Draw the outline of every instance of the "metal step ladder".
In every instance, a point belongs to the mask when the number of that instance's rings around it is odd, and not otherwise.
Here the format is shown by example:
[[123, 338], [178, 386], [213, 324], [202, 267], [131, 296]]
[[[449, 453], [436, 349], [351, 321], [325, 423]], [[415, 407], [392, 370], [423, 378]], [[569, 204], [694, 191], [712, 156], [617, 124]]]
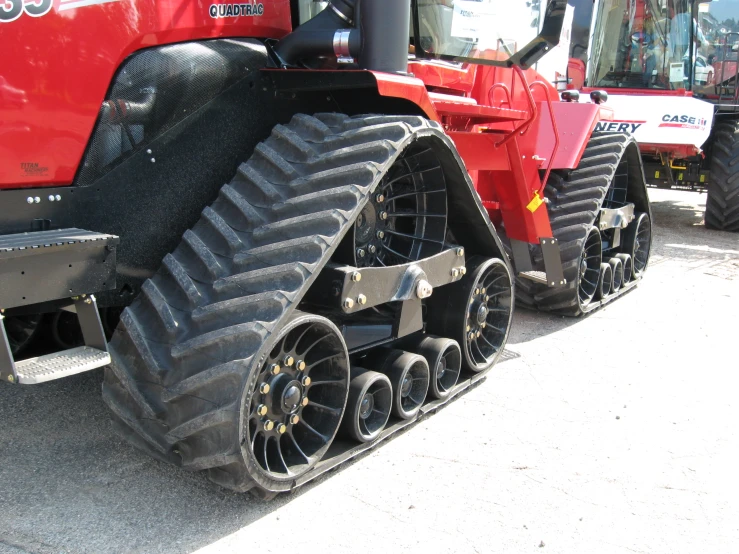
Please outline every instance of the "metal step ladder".
[[[49, 381], [105, 366], [111, 361], [106, 338], [94, 295], [89, 293], [115, 288], [115, 266], [118, 237], [77, 229], [62, 229], [0, 236], [0, 380], [15, 384], [35, 384]], [[6, 311], [49, 302], [77, 313], [85, 344], [79, 347], [20, 361], [14, 359], [4, 323]]]

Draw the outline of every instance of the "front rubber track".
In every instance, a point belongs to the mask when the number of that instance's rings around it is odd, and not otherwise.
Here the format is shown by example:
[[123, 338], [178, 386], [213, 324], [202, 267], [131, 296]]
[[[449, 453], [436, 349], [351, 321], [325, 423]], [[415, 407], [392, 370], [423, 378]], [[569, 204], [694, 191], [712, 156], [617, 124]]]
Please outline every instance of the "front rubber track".
[[[558, 240], [566, 285], [561, 287], [548, 287], [520, 277], [516, 277], [516, 300], [519, 306], [571, 316], [578, 316], [583, 314], [578, 297], [578, 274], [580, 258], [585, 240], [599, 213], [618, 166], [631, 140], [627, 135], [615, 133], [593, 133], [577, 168], [571, 171], [552, 171], [545, 188], [545, 197], [549, 202], [547, 206], [554, 238]], [[540, 266], [544, 263], [537, 246], [532, 253], [534, 264]]]
[[381, 179], [405, 147], [423, 136], [451, 144], [439, 126], [420, 117], [367, 116], [350, 118], [341, 114], [295, 115], [289, 124], [276, 126], [267, 140], [257, 146], [251, 158], [240, 166], [234, 179], [222, 188], [214, 204], [204, 209], [198, 224], [184, 234], [182, 242], [173, 253], [166, 256], [158, 273], [144, 284], [140, 295], [124, 313], [110, 346], [113, 363], [106, 371], [102, 394], [118, 428], [129, 441], [159, 459], [192, 470], [206, 470], [212, 481], [236, 491], [251, 490], [257, 494], [289, 490], [295, 483], [273, 481], [262, 474], [247, 449], [240, 446], [243, 438], [242, 406], [250, 375], [258, 368], [297, 305], [353, 223]]
[[715, 140], [713, 144], [709, 183], [707, 195], [705, 217], [705, 226], [711, 229], [739, 232], [739, 121], [728, 121], [715, 124], [714, 132]]

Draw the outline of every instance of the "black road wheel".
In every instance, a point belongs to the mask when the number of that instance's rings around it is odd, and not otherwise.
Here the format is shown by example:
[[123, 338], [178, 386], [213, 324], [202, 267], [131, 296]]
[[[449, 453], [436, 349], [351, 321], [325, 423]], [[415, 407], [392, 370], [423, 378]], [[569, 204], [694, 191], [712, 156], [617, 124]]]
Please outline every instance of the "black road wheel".
[[397, 342], [398, 346], [424, 357], [430, 370], [428, 394], [433, 398], [440, 399], [448, 397], [459, 378], [461, 372], [462, 356], [461, 349], [456, 340], [421, 334], [416, 334]]
[[631, 256], [628, 254], [622, 253], [616, 255], [615, 258], [619, 259], [623, 266], [623, 278], [622, 285], [630, 282], [633, 276], [633, 264]]
[[619, 258], [613, 257], [608, 260], [608, 264], [611, 266], [612, 272], [613, 278], [612, 276], [611, 292], [614, 293], [619, 291], [623, 283], [624, 279], [624, 267], [621, 260]]
[[610, 293], [613, 280], [613, 272], [609, 263], [601, 263], [598, 285], [595, 295], [595, 300], [600, 300], [606, 298]]
[[592, 227], [589, 232], [584, 242], [580, 257], [579, 270], [577, 276], [577, 285], [579, 304], [581, 310], [588, 305], [594, 296], [598, 285], [600, 271], [600, 267], [602, 262], [602, 243], [600, 233], [596, 227]]
[[410, 147], [396, 160], [366, 204], [355, 223], [353, 231], [353, 245], [354, 262], [357, 267], [390, 266], [419, 260], [440, 253], [444, 247], [447, 217], [446, 187], [445, 178], [439, 159], [431, 149], [419, 144]]
[[344, 434], [357, 441], [362, 443], [374, 441], [381, 433], [388, 421], [393, 403], [393, 391], [390, 381], [386, 375], [373, 371], [365, 371], [351, 380], [346, 412], [341, 427]]
[[632, 260], [632, 278], [639, 278], [646, 269], [649, 259], [651, 247], [651, 221], [648, 214], [642, 213], [637, 215], [625, 230], [623, 235], [622, 252], [630, 255]]
[[26, 347], [28, 347], [35, 337], [39, 329], [42, 317], [40, 314], [29, 314], [31, 315], [8, 316], [4, 318], [2, 323], [4, 324], [12, 354], [15, 355], [21, 354]]
[[461, 280], [449, 286], [440, 294], [432, 295], [429, 304], [428, 328], [431, 333], [452, 338], [459, 343], [462, 353], [462, 367], [475, 373], [483, 371], [493, 366], [503, 351], [510, 327], [513, 309], [512, 280], [508, 267], [501, 259], [473, 257], [467, 262], [467, 273]]
[[321, 458], [332, 442], [340, 423], [346, 405], [349, 382], [349, 361], [346, 346], [338, 329], [322, 316], [300, 315], [281, 331], [275, 345], [257, 372], [247, 393], [243, 412], [245, 433], [242, 449], [246, 457], [253, 459], [267, 478], [274, 480], [294, 479], [312, 468]]
[[398, 349], [376, 348], [365, 358], [360, 361], [361, 365], [370, 368], [386, 375], [390, 380], [393, 390], [393, 404], [392, 411], [393, 415], [401, 419], [410, 419], [418, 412], [426, 397], [428, 391], [430, 375], [429, 364], [424, 356]]
[[705, 222], [706, 228], [735, 232], [739, 231], [739, 121], [723, 121], [715, 125], [713, 132], [714, 138], [706, 203]]

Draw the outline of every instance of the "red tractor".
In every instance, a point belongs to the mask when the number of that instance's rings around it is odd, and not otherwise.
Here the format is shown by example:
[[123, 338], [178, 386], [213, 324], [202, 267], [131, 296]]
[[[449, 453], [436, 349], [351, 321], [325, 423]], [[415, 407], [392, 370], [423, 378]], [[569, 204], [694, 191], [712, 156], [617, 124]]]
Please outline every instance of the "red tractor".
[[[560, 39], [566, 1], [500, 3], [440, 0], [288, 1], [201, 4], [180, 0], [7, 0], [0, 8], [4, 61], [0, 142], [0, 377], [8, 384], [37, 384], [106, 365], [102, 395], [122, 436], [156, 458], [192, 470], [205, 470], [218, 485], [267, 497], [293, 489], [371, 447], [477, 382], [501, 357], [512, 320], [514, 280], [524, 304], [569, 315], [586, 313], [634, 288], [648, 263], [651, 229], [643, 170], [636, 143], [625, 134], [593, 133], [597, 123], [614, 115], [595, 94], [592, 104], [560, 100], [557, 90], [532, 68]], [[67, 349], [26, 359], [21, 354], [43, 322], [57, 325], [72, 312], [80, 322], [80, 345], [54, 327], [52, 334]]]

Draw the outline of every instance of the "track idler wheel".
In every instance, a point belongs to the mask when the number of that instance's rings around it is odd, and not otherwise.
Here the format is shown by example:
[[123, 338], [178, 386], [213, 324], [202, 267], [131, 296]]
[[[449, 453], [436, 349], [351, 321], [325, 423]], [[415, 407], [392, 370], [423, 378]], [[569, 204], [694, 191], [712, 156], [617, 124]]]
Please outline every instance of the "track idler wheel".
[[256, 462], [259, 473], [274, 481], [292, 480], [310, 470], [322, 457], [330, 445], [339, 427], [346, 404], [349, 385], [349, 358], [342, 335], [336, 327], [323, 317], [303, 314], [283, 328], [273, 348], [259, 369], [246, 398], [245, 414], [246, 438], [242, 445], [246, 456]]
[[631, 281], [633, 274], [633, 265], [631, 256], [629, 254], [625, 254], [621, 253], [623, 254], [618, 254], [614, 257], [618, 259], [622, 262], [623, 270], [623, 285]]
[[610, 293], [613, 280], [613, 272], [610, 264], [606, 263], [602, 263], [601, 266], [597, 289], [596, 290], [595, 299], [600, 300], [606, 298]]
[[400, 343], [403, 347], [424, 357], [430, 370], [430, 380], [428, 390], [428, 394], [436, 399], [443, 399], [449, 396], [460, 375], [462, 359], [461, 349], [456, 340], [431, 336], [418, 335], [410, 337]]
[[432, 295], [429, 303], [428, 330], [434, 334], [454, 338], [461, 347], [463, 368], [475, 373], [481, 372], [493, 366], [503, 351], [510, 327], [513, 309], [512, 288], [512, 278], [507, 266], [501, 259], [474, 257], [468, 261], [466, 275], [459, 281], [445, 288], [441, 294]]
[[429, 388], [430, 372], [426, 358], [420, 355], [395, 349], [378, 349], [363, 363], [386, 375], [390, 380], [393, 390], [393, 396], [392, 415], [405, 420], [410, 419], [418, 413], [426, 397]]
[[584, 243], [580, 259], [578, 278], [578, 293], [581, 309], [588, 305], [595, 295], [599, 280], [600, 268], [602, 261], [602, 248], [601, 235], [596, 227], [592, 227], [589, 232]]
[[632, 277], [636, 279], [645, 271], [649, 259], [651, 246], [651, 222], [648, 213], [640, 213], [629, 225], [624, 232], [622, 247], [622, 252], [630, 255], [632, 259]]
[[622, 263], [620, 259], [613, 257], [608, 260], [608, 263], [611, 267], [613, 275], [611, 290], [612, 293], [615, 293], [619, 291], [623, 283], [624, 275], [624, 268]]
[[393, 404], [393, 392], [391, 383], [388, 377], [378, 372], [365, 370], [361, 368], [352, 368], [355, 376], [351, 381], [346, 411], [341, 426], [343, 434], [361, 443], [371, 442], [378, 437], [387, 424]]

